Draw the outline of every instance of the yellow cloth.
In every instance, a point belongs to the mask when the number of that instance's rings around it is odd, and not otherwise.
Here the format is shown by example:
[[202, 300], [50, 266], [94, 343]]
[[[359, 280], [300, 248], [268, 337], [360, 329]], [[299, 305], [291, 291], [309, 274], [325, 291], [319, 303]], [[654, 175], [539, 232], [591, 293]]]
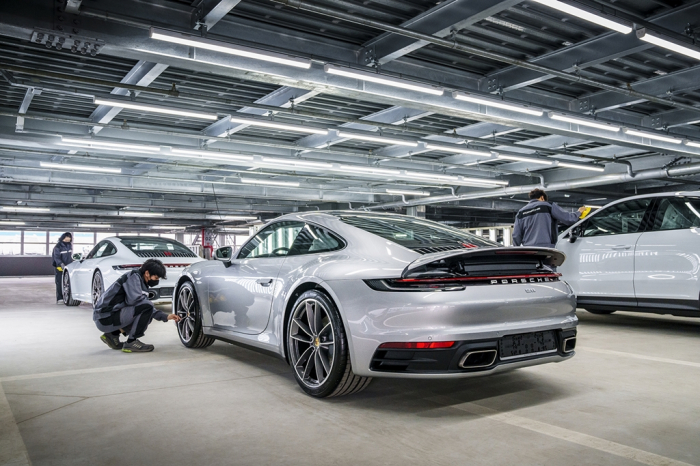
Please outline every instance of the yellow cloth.
[[62, 267], [57, 267], [56, 269], [60, 272], [64, 271], [63, 270]]
[[581, 214], [579, 218], [582, 219], [586, 217], [591, 211], [592, 210], [591, 207], [586, 207], [584, 211]]

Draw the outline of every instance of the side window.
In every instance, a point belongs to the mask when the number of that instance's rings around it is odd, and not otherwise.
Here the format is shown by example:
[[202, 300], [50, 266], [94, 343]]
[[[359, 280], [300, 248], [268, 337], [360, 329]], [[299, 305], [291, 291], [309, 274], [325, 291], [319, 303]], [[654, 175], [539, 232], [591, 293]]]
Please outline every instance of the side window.
[[615, 235], [631, 233], [635, 233], [639, 230], [646, 211], [652, 200], [648, 198], [629, 201], [617, 204], [598, 212], [593, 216], [588, 219], [583, 230], [582, 236], [587, 237], [605, 235]]
[[87, 259], [91, 259], [97, 257], [101, 257], [98, 255], [98, 252], [104, 249], [108, 243], [107, 241], [101, 241], [103, 242], [98, 243], [89, 253], [86, 258]]
[[107, 241], [102, 242], [95, 252], [93, 258], [98, 258], [103, 257], [105, 256], [105, 252], [109, 249], [110, 245], [111, 244]]
[[679, 197], [673, 198], [664, 198], [660, 200], [653, 226], [653, 231], [684, 229], [696, 227], [700, 227], [700, 198]]
[[307, 223], [297, 236], [289, 255], [311, 254], [332, 251], [341, 249], [346, 245], [339, 237], [327, 230]]
[[247, 243], [243, 246], [238, 255], [238, 259], [272, 257], [282, 257], [288, 254], [298, 234], [306, 225], [302, 222], [279, 222], [269, 226], [262, 230]]
[[116, 248], [111, 242], [107, 241], [106, 240], [107, 246], [105, 250], [104, 250], [100, 256], [101, 257], [105, 257], [113, 255], [117, 252]]

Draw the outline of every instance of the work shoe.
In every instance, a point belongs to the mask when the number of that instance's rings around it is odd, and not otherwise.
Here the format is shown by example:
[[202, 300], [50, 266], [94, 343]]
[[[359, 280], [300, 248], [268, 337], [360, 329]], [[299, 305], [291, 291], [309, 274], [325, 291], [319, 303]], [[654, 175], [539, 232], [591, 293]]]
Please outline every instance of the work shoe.
[[124, 344], [123, 343], [119, 341], [119, 337], [115, 335], [108, 334], [104, 334], [99, 338], [112, 349], [117, 350], [122, 349]]
[[131, 353], [132, 352], [150, 352], [154, 350], [154, 346], [149, 344], [145, 344], [141, 342], [137, 339], [130, 343], [128, 342], [124, 343], [122, 349], [123, 352]]

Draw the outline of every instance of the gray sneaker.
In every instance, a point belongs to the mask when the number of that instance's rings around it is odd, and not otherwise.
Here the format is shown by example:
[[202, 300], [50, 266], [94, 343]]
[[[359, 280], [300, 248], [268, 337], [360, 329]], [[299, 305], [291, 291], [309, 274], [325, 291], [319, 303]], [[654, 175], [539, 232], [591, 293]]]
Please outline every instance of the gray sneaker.
[[128, 342], [124, 343], [122, 349], [123, 352], [131, 353], [132, 352], [150, 352], [154, 350], [154, 346], [149, 344], [145, 344], [141, 342], [137, 339], [130, 343]]
[[123, 343], [119, 341], [119, 337], [114, 335], [108, 334], [104, 334], [99, 338], [112, 349], [117, 350], [122, 349], [124, 344]]

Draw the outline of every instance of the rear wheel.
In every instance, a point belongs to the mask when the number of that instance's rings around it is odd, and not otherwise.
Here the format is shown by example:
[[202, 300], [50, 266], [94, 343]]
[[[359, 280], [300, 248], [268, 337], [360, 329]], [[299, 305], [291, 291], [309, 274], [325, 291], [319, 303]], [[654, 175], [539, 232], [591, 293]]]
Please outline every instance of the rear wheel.
[[80, 301], [72, 299], [71, 290], [70, 277], [68, 271], [64, 271], [62, 278], [62, 287], [63, 301], [66, 306], [78, 306], [80, 303]]
[[358, 376], [353, 373], [348, 348], [347, 339], [340, 315], [334, 303], [324, 294], [314, 289], [302, 294], [297, 300], [289, 317], [286, 336], [289, 359], [296, 379], [301, 388], [309, 395], [320, 398], [346, 395], [359, 392], [369, 385], [371, 378]]
[[103, 278], [101, 273], [98, 269], [93, 276], [91, 291], [93, 308], [95, 307], [102, 295], [104, 291], [104, 285]]
[[182, 319], [177, 324], [178, 334], [183, 345], [189, 348], [204, 348], [213, 344], [215, 340], [213, 337], [207, 336], [203, 333], [201, 311], [194, 286], [191, 282], [185, 282], [179, 290], [175, 298], [174, 312]]

